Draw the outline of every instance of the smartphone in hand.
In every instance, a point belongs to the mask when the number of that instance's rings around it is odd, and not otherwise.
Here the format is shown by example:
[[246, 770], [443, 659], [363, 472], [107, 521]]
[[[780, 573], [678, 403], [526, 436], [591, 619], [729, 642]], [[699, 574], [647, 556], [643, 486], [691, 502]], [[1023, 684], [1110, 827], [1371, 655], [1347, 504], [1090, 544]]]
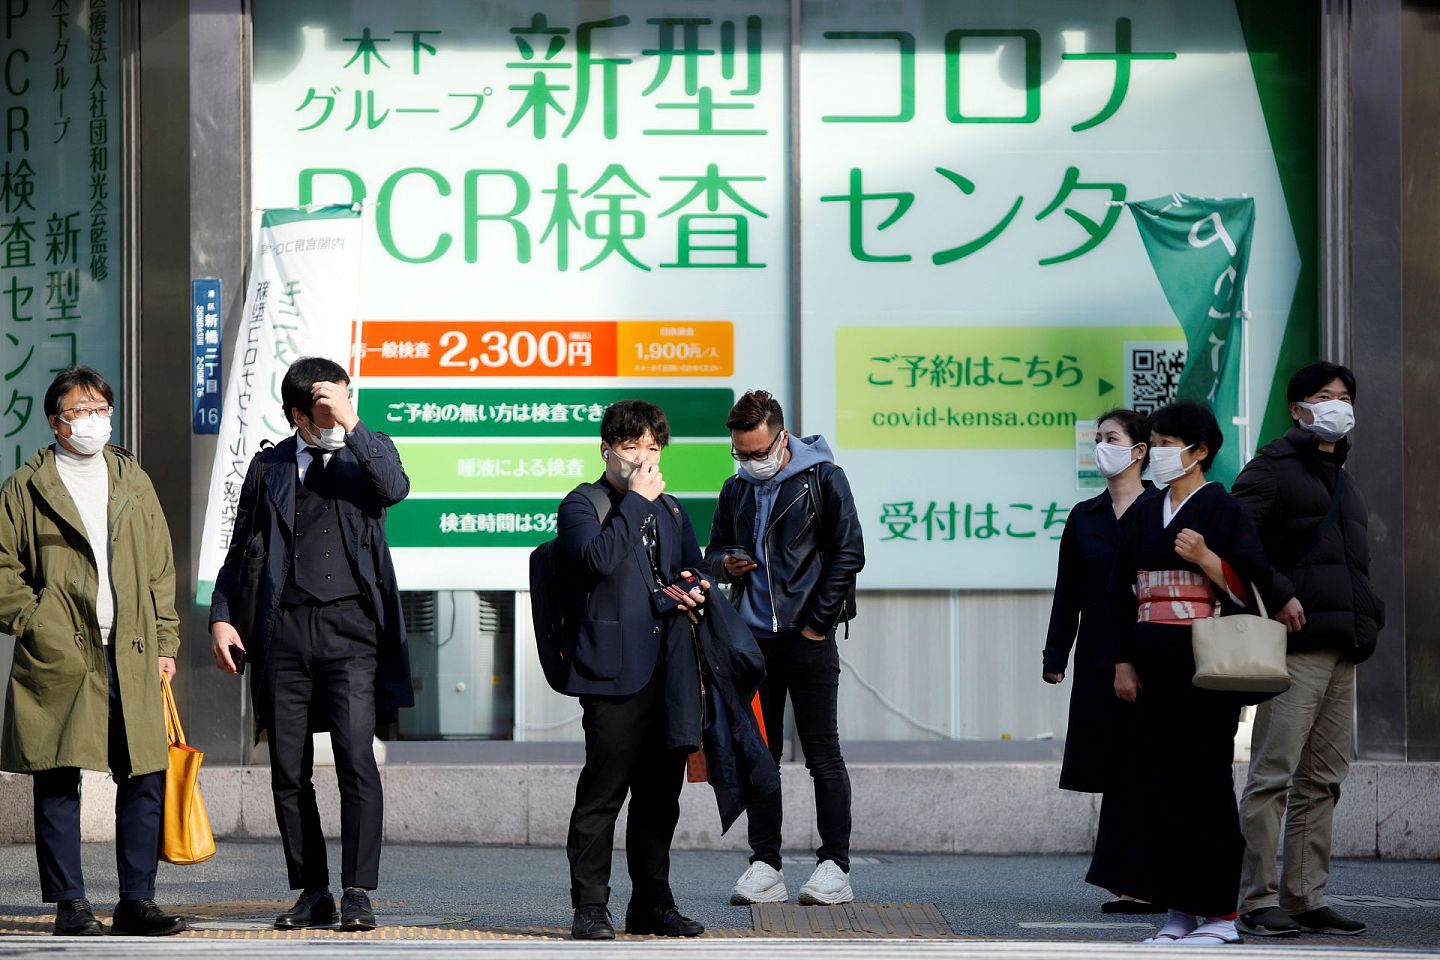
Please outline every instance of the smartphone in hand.
[[756, 564], [757, 562], [744, 546], [728, 546], [723, 548], [723, 553], [726, 558], [733, 558], [748, 563]]
[[245, 650], [231, 643], [228, 647], [228, 652], [232, 662], [235, 666], [237, 675], [243, 674], [245, 665], [246, 654]]

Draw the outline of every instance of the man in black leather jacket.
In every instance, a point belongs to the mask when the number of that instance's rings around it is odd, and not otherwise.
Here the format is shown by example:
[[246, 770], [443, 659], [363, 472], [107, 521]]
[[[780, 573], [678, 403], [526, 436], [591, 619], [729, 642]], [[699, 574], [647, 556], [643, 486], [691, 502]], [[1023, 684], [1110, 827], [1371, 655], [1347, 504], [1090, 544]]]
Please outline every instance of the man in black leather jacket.
[[[855, 578], [865, 563], [861, 528], [847, 479], [821, 436], [794, 438], [785, 428], [781, 405], [766, 391], [751, 391], [740, 398], [727, 418], [735, 458], [744, 468], [724, 483], [717, 506], [705, 560], [719, 581], [734, 584], [733, 603], [755, 635], [765, 655], [767, 675], [759, 691], [765, 728], [777, 765], [781, 756], [785, 700], [790, 696], [806, 765], [815, 784], [818, 832], [817, 869], [798, 893], [802, 904], [838, 904], [854, 899], [849, 880], [850, 783], [838, 739], [838, 684], [840, 668], [835, 629], [855, 616]], [[731, 903], [782, 902], [789, 897], [781, 869], [781, 800], [779, 792], [751, 804], [748, 817], [752, 861], [732, 892]]]

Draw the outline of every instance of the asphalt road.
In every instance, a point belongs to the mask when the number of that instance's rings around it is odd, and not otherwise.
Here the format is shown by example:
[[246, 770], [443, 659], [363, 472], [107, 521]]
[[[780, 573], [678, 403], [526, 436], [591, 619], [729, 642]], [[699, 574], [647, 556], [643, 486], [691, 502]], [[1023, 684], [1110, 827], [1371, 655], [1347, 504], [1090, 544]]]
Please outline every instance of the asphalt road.
[[[880, 854], [858, 855], [851, 874], [858, 900], [874, 902], [935, 903], [956, 935], [977, 940], [1050, 942], [1059, 954], [1074, 955], [1084, 941], [1115, 946], [1136, 943], [1150, 933], [1155, 920], [1104, 915], [1098, 908], [1107, 895], [1082, 883], [1086, 859], [1073, 856], [970, 856]], [[380, 909], [380, 917], [462, 919], [467, 926], [489, 928], [560, 927], [570, 920], [566, 858], [563, 850], [442, 845], [387, 846], [376, 900], [394, 905]], [[1370, 924], [1369, 934], [1358, 938], [1309, 937], [1285, 941], [1251, 941], [1256, 949], [1304, 954], [1398, 949], [1440, 953], [1440, 863], [1349, 860], [1335, 863], [1330, 890], [1341, 910]], [[168, 906], [289, 899], [279, 843], [226, 842], [211, 862], [184, 869], [161, 864], [159, 899]], [[672, 886], [683, 911], [714, 929], [751, 929], [750, 910], [728, 905], [729, 890], [746, 862], [734, 853], [676, 852], [672, 860]], [[33, 850], [26, 845], [0, 847], [0, 915], [47, 915], [51, 910], [39, 900]], [[116, 893], [112, 849], [106, 844], [87, 844], [83, 852], [90, 896], [100, 910], [113, 903]], [[622, 852], [615, 860], [612, 908], [620, 921], [629, 892]], [[785, 874], [793, 895], [813, 866], [806, 857], [788, 858]], [[10, 948], [28, 941], [0, 939], [0, 957], [15, 955]], [[331, 865], [338, 870], [339, 850], [331, 846]], [[1224, 948], [1227, 955], [1238, 956], [1237, 948]], [[248, 912], [261, 917], [269, 907]]]

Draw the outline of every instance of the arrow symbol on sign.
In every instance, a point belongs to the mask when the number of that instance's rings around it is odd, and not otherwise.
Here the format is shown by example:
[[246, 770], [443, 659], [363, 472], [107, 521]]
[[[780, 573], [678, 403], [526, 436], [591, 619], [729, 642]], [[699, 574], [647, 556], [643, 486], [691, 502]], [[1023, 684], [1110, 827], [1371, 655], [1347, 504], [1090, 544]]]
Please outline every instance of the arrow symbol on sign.
[[1099, 390], [1099, 395], [1102, 396], [1115, 389], [1115, 386], [1102, 378], [1098, 378]]

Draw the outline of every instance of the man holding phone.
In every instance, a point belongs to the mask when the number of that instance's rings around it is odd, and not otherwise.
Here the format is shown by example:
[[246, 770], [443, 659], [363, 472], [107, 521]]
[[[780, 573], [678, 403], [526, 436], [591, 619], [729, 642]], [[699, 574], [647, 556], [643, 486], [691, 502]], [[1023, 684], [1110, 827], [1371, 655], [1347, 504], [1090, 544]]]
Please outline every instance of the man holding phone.
[[[632, 891], [625, 921], [627, 933], [691, 938], [704, 932], [703, 926], [679, 913], [669, 883], [669, 850], [678, 819], [686, 756], [667, 745], [666, 641], [673, 618], [691, 613], [704, 602], [710, 583], [694, 575], [702, 560], [691, 521], [675, 499], [666, 496], [658, 461], [671, 436], [663, 410], [643, 400], [620, 400], [608, 407], [602, 419], [600, 453], [606, 468], [599, 482], [572, 490], [558, 509], [558, 545], [563, 561], [573, 573], [578, 638], [569, 658], [571, 671], [564, 692], [580, 697], [586, 758], [578, 781], [567, 841], [573, 913], [572, 937], [581, 940], [609, 940], [616, 936], [608, 908], [615, 822], [628, 793], [630, 800], [626, 844]], [[603, 492], [600, 509], [587, 492]]]
[[[835, 629], [855, 616], [855, 578], [865, 564], [861, 527], [847, 480], [822, 436], [795, 438], [785, 429], [782, 407], [768, 391], [747, 391], [727, 416], [733, 455], [743, 469], [726, 481], [719, 496], [705, 562], [720, 581], [734, 584], [732, 601], [755, 635], [765, 656], [767, 673], [759, 692], [772, 755], [781, 760], [785, 701], [790, 696], [806, 765], [814, 782], [819, 838], [816, 870], [799, 891], [800, 904], [837, 904], [854, 900], [849, 878], [850, 785], [838, 738], [838, 682], [840, 667]], [[784, 902], [789, 897], [781, 868], [782, 797], [778, 791], [749, 806], [751, 864], [732, 891], [732, 904]]]

